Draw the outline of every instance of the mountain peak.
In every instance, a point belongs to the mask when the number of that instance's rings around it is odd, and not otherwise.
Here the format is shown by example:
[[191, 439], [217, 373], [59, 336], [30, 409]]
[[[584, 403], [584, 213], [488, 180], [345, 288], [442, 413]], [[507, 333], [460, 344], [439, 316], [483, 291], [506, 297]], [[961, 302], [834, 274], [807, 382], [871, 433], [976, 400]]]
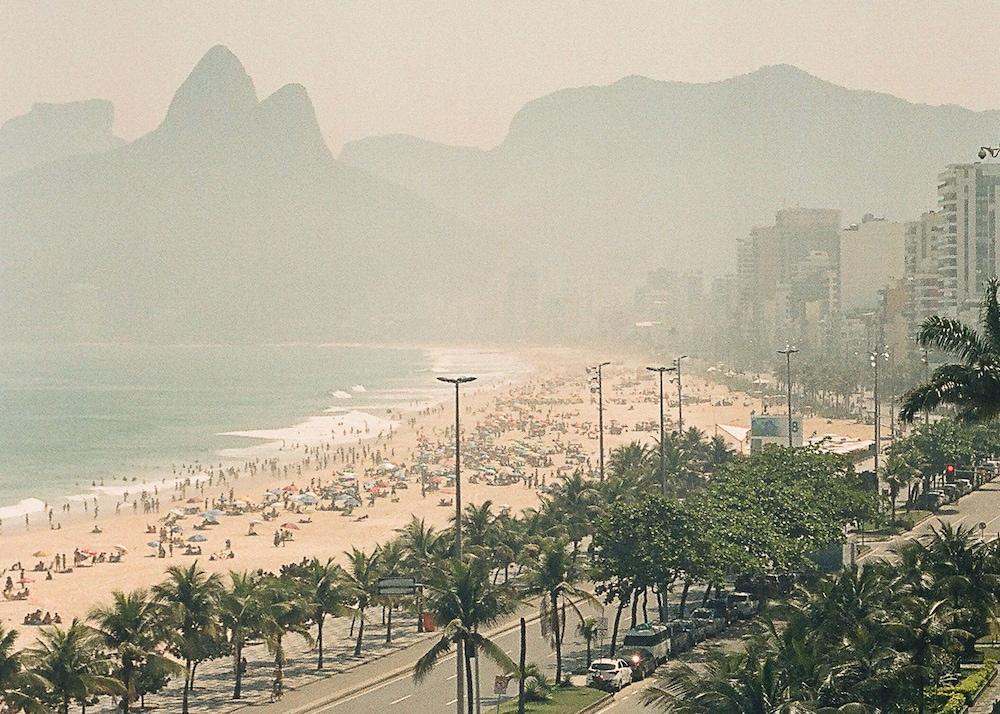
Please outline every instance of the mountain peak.
[[164, 121], [164, 125], [172, 125], [194, 123], [203, 127], [228, 125], [244, 116], [256, 106], [257, 98], [253, 83], [239, 59], [228, 48], [217, 44], [204, 55], [175, 94]]

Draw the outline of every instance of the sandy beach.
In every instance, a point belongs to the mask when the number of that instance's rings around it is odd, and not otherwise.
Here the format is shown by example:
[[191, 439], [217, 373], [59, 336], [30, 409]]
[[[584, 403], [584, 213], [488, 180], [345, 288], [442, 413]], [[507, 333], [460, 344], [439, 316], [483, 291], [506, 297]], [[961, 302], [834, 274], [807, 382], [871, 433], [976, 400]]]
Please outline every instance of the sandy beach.
[[[0, 616], [6, 626], [20, 629], [22, 647], [32, 641], [34, 628], [22, 625], [27, 612], [59, 613], [64, 623], [84, 615], [113, 591], [148, 587], [161, 580], [167, 567], [197, 561], [208, 570], [278, 569], [282, 564], [311, 557], [342, 559], [342, 552], [353, 545], [368, 549], [386, 540], [414, 514], [439, 527], [445, 527], [454, 509], [439, 504], [452, 498], [447, 488], [422, 495], [417, 459], [424, 461], [424, 484], [432, 473], [441, 482], [451, 467], [453, 403], [447, 402], [378, 418], [354, 414], [339, 427], [358, 430], [353, 443], [324, 436], [337, 425], [321, 414], [305, 423], [299, 443], [267, 442], [243, 451], [244, 467], [206, 481], [165, 485], [147, 503], [159, 502], [158, 513], [135, 505], [135, 484], [109, 484], [98, 518], [80, 502], [71, 504], [69, 513], [56, 509], [52, 519], [61, 529], [51, 530], [45, 513], [33, 514], [28, 527], [16, 520], [3, 520], [1, 567], [19, 590], [20, 572], [10, 570], [18, 562], [24, 567], [24, 584], [30, 594], [25, 601], [0, 600]], [[532, 367], [525, 376], [462, 393], [463, 447], [464, 503], [481, 503], [487, 499], [516, 511], [539, 504], [539, 493], [518, 480], [508, 485], [489, 485], [497, 473], [536, 475], [546, 484], [568, 470], [597, 465], [597, 409], [585, 369], [594, 356], [567, 349], [519, 350], [518, 357]], [[380, 479], [376, 470], [387, 461], [400, 466], [406, 486], [362, 502], [348, 517], [341, 512], [306, 508], [295, 514], [278, 501], [278, 518], [255, 526], [256, 536], [248, 535], [251, 521], [262, 521], [259, 511], [219, 516], [217, 524], [198, 531], [192, 527], [202, 521], [195, 513], [177, 521], [185, 543], [193, 533], [204, 537], [201, 556], [183, 554], [180, 544], [164, 557], [157, 557], [159, 532], [170, 509], [213, 507], [220, 495], [248, 503], [248, 509], [262, 502], [266, 490], [334, 483], [344, 471], [356, 473], [360, 481]], [[640, 358], [616, 357], [604, 376], [606, 451], [633, 440], [651, 443], [658, 426], [657, 387]], [[759, 402], [696, 376], [685, 376], [684, 426], [697, 426], [712, 436], [718, 423], [748, 427], [750, 412], [759, 409]], [[866, 438], [871, 428], [851, 422], [807, 419], [805, 432]], [[97, 562], [89, 555], [69, 573], [32, 570], [39, 563], [50, 569], [56, 556], [64, 554], [72, 567], [75, 551], [109, 555], [123, 550], [122, 562]], [[292, 540], [275, 547], [273, 534], [282, 523], [292, 523]], [[675, 386], [668, 386], [670, 426], [676, 417]], [[125, 489], [133, 491], [118, 509], [114, 507]], [[499, 464], [476, 464], [480, 461], [501, 459]], [[234, 555], [211, 561], [210, 554]], [[255, 434], [263, 439], [286, 434]]]

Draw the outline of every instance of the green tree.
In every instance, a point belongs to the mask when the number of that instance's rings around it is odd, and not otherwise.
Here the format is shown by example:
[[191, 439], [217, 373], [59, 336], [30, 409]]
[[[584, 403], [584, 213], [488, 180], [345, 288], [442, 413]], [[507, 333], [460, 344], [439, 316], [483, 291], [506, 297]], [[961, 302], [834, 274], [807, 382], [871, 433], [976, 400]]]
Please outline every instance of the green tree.
[[23, 711], [29, 714], [46, 714], [49, 710], [34, 693], [51, 689], [52, 685], [40, 675], [25, 668], [23, 655], [14, 649], [18, 633], [14, 630], [8, 630], [0, 626], [0, 701], [13, 712]]
[[263, 625], [267, 583], [260, 574], [254, 573], [229, 571], [230, 584], [219, 595], [219, 616], [220, 622], [226, 633], [232, 650], [234, 678], [233, 699], [240, 699], [242, 695], [243, 670], [242, 661], [245, 645], [248, 640], [260, 634]]
[[561, 606], [568, 606], [582, 622], [583, 615], [576, 601], [587, 601], [601, 607], [598, 600], [577, 586], [584, 576], [583, 570], [578, 563], [567, 551], [563, 540], [551, 540], [544, 544], [538, 558], [526, 572], [523, 580], [524, 594], [539, 596], [540, 622], [543, 634], [549, 636], [556, 655], [556, 682], [561, 685], [562, 663], [562, 642], [563, 636]]
[[162, 656], [159, 649], [165, 638], [164, 611], [161, 603], [143, 589], [128, 593], [113, 591], [111, 605], [94, 607], [89, 618], [94, 623], [97, 638], [117, 660], [117, 671], [123, 688], [122, 711], [129, 712], [133, 701], [139, 697], [134, 683], [138, 672], [149, 663], [153, 662], [166, 671], [180, 670], [176, 663]]
[[176, 656], [184, 661], [185, 679], [182, 695], [182, 714], [188, 714], [190, 694], [198, 663], [220, 654], [221, 629], [218, 617], [218, 604], [222, 589], [220, 577], [216, 574], [209, 575], [195, 562], [188, 567], [172, 566], [167, 570], [167, 579], [155, 587], [153, 592], [164, 604], [167, 628], [167, 642], [169, 650]]
[[480, 628], [490, 626], [512, 610], [513, 601], [506, 587], [490, 584], [488, 563], [474, 556], [464, 562], [454, 562], [445, 570], [434, 577], [431, 584], [432, 593], [428, 605], [436, 623], [442, 627], [441, 638], [418, 660], [414, 672], [414, 680], [419, 683], [429, 675], [439, 659], [451, 650], [452, 646], [460, 645], [465, 657], [466, 700], [469, 714], [474, 712], [474, 693], [471, 660], [480, 652], [506, 671], [515, 671], [517, 667], [497, 644], [479, 632]]
[[324, 563], [315, 558], [303, 565], [296, 564], [288, 567], [287, 573], [300, 582], [303, 595], [307, 599], [312, 621], [317, 625], [317, 669], [322, 670], [324, 666], [324, 643], [323, 639], [325, 619], [329, 616], [340, 616], [346, 611], [346, 583], [343, 569], [330, 558]]
[[905, 395], [900, 413], [901, 420], [910, 421], [925, 410], [933, 410], [943, 405], [953, 406], [961, 420], [969, 422], [989, 420], [1000, 414], [1000, 304], [998, 300], [999, 278], [991, 278], [987, 283], [982, 307], [980, 331], [954, 318], [935, 316], [928, 317], [921, 326], [917, 340], [921, 347], [934, 347], [959, 359], [957, 363], [946, 364], [935, 369], [928, 382], [912, 389]]
[[348, 596], [355, 604], [354, 609], [358, 622], [358, 629], [354, 652], [354, 657], [361, 657], [364, 629], [366, 618], [366, 611], [377, 597], [377, 581], [380, 576], [378, 550], [370, 554], [353, 546], [350, 552], [344, 552], [348, 559], [348, 566], [346, 570], [346, 580]]
[[62, 714], [68, 714], [70, 704], [75, 701], [85, 707], [95, 696], [110, 694], [116, 695], [126, 693], [119, 680], [109, 675], [114, 665], [113, 661], [101, 653], [96, 632], [75, 618], [67, 629], [56, 626], [42, 629], [33, 647], [25, 651], [25, 658], [34, 673], [47, 683], [51, 703], [56, 705]]

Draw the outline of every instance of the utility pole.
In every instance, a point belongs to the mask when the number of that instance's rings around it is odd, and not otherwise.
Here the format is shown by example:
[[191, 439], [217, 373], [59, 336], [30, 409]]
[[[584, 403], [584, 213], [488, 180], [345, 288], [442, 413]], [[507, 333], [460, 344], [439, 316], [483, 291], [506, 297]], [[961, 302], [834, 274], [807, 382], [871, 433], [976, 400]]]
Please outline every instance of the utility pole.
[[791, 355], [796, 353], [800, 350], [790, 345], [786, 345], [785, 349], [776, 351], [786, 357], [786, 380], [787, 394], [788, 444], [789, 448], [793, 448], [793, 435], [792, 426], [793, 422], [792, 413], [792, 400], [791, 359]]
[[659, 466], [662, 495], [667, 497], [667, 487], [665, 467], [664, 446], [665, 425], [664, 410], [664, 390], [663, 386], [664, 372], [673, 371], [678, 367], [667, 367], [663, 366], [655, 367], [646, 367], [647, 370], [659, 373], [659, 412], [660, 422], [659, 445]]
[[[455, 385], [455, 514], [455, 547], [456, 557], [460, 562], [463, 556], [462, 539], [461, 500], [460, 449], [460, 385], [474, 381], [477, 377], [467, 376], [462, 376], [453, 378], [437, 377], [439, 381]], [[464, 714], [465, 687], [464, 678], [464, 668], [465, 654], [463, 645], [460, 641], [457, 645], [456, 662], [456, 696], [457, 714]]]
[[687, 355], [682, 355], [674, 358], [674, 370], [676, 371], [676, 375], [678, 390], [678, 433], [683, 434], [683, 407], [682, 385], [681, 364], [681, 360], [687, 358]]
[[610, 362], [605, 361], [592, 368], [597, 372], [598, 404], [599, 432], [599, 480], [603, 483], [605, 475], [605, 461], [604, 438], [603, 413], [603, 396], [602, 373], [603, 367], [610, 365]]

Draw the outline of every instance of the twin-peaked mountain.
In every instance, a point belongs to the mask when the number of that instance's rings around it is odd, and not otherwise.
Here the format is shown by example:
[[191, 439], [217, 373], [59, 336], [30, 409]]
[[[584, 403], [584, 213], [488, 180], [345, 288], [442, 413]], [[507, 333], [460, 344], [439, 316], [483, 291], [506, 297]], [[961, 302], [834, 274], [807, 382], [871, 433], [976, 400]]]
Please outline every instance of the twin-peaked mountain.
[[211, 49], [179, 88], [159, 128], [127, 145], [111, 134], [110, 106], [98, 103], [75, 122], [42, 117], [35, 111], [0, 128], [0, 339], [117, 340], [201, 340], [442, 339], [488, 335], [545, 338], [590, 334], [624, 322], [622, 309], [653, 268], [730, 270], [737, 240], [786, 205], [837, 207], [848, 220], [869, 211], [904, 220], [935, 206], [935, 176], [946, 163], [972, 160], [979, 146], [995, 140], [1000, 113], [912, 104], [888, 95], [844, 89], [784, 65], [719, 82], [695, 85], [630, 77], [608, 86], [562, 90], [529, 103], [514, 117], [505, 140], [492, 150], [442, 145], [407, 136], [377, 137], [349, 143], [335, 160], [323, 141], [310, 100], [301, 85], [288, 85], [260, 101], [240, 62], [223, 47]]
[[160, 127], [135, 142], [100, 154], [72, 156], [0, 180], [0, 335], [25, 339], [180, 340], [314, 340], [350, 337], [417, 337], [425, 330], [452, 337], [456, 326], [489, 315], [488, 250], [472, 252], [467, 227], [410, 191], [335, 160], [322, 139], [310, 100], [301, 85], [287, 85], [260, 102], [242, 65], [227, 49], [216, 46], [197, 65], [175, 95]]

